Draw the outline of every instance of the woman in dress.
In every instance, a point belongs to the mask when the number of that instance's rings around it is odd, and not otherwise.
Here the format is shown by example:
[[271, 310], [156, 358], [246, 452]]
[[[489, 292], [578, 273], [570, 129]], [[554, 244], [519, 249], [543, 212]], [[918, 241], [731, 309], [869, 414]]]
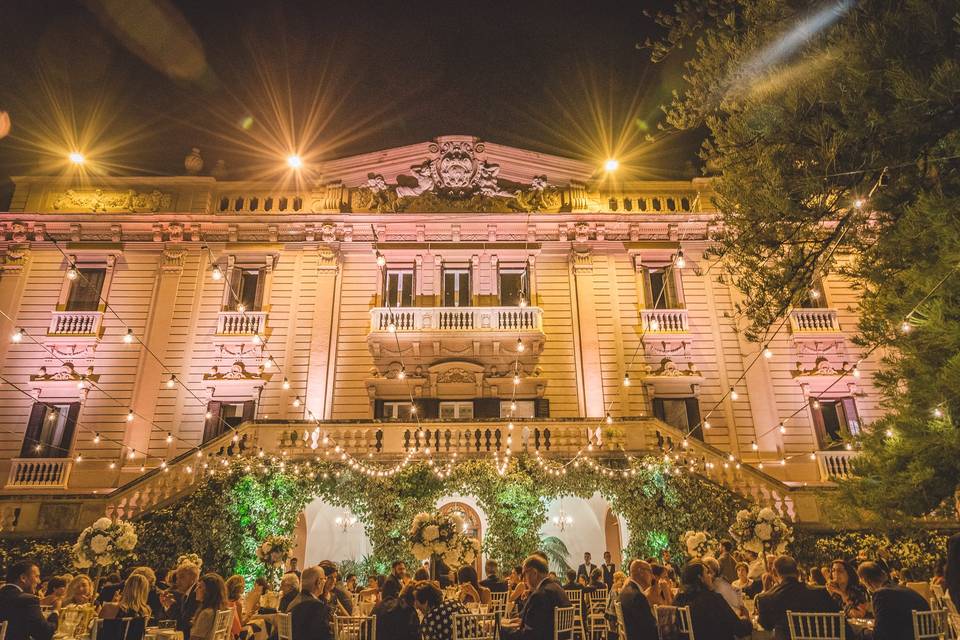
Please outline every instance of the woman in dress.
[[413, 592], [415, 608], [422, 613], [421, 629], [423, 640], [450, 640], [453, 636], [453, 616], [459, 614], [468, 614], [469, 612], [463, 604], [457, 601], [445, 599], [440, 588], [432, 582], [419, 582], [415, 587]]
[[146, 577], [140, 574], [132, 573], [124, 583], [119, 601], [114, 603], [104, 603], [101, 609], [100, 617], [106, 620], [124, 618], [142, 618], [148, 621], [152, 616], [152, 611], [148, 603], [148, 599], [150, 591], [150, 584]]
[[375, 616], [377, 631], [377, 637], [395, 640], [420, 640], [420, 620], [414, 605], [413, 592], [415, 588], [415, 583], [409, 584], [400, 591], [400, 582], [393, 580], [385, 582], [380, 593], [381, 599], [373, 609], [371, 614]]
[[615, 571], [613, 577], [612, 585], [609, 591], [605, 607], [605, 614], [608, 624], [608, 640], [617, 640], [618, 636], [617, 630], [617, 621], [615, 607], [614, 603], [620, 601], [620, 592], [626, 580], [626, 575], [621, 571]]
[[190, 640], [212, 640], [215, 632], [215, 621], [217, 613], [227, 607], [226, 587], [222, 578], [214, 573], [207, 573], [196, 583], [195, 594], [198, 604], [198, 608], [192, 620], [190, 628]]
[[678, 607], [689, 607], [691, 616], [692, 634], [699, 640], [734, 640], [738, 637], [749, 636], [752, 632], [752, 624], [749, 619], [738, 617], [720, 594], [712, 591], [713, 575], [704, 563], [695, 559], [685, 566], [681, 574], [681, 590], [673, 603]]
[[228, 604], [233, 609], [235, 613], [231, 627], [231, 636], [236, 639], [241, 631], [244, 618], [243, 599], [245, 587], [245, 582], [243, 577], [239, 575], [232, 575], [225, 583]]
[[673, 604], [673, 583], [670, 581], [668, 569], [662, 565], [658, 564], [651, 564], [651, 571], [653, 578], [651, 585], [643, 592], [651, 606], [668, 606]]
[[242, 619], [242, 623], [246, 623], [249, 618], [258, 613], [261, 606], [261, 598], [269, 589], [269, 585], [264, 577], [258, 577], [255, 581], [253, 587], [246, 597], [242, 610], [246, 618]]
[[742, 592], [750, 587], [753, 582], [749, 577], [749, 566], [746, 562], [741, 562], [736, 565], [737, 578], [730, 584], [735, 588]]
[[88, 605], [93, 603], [94, 589], [91, 579], [87, 576], [81, 574], [71, 579], [67, 586], [61, 606], [63, 607], [71, 605]]
[[475, 569], [472, 565], [464, 565], [459, 568], [456, 575], [459, 588], [458, 594], [461, 602], [465, 603], [472, 603], [489, 604], [491, 600], [491, 593], [489, 589], [480, 585], [478, 579], [477, 573]]
[[841, 559], [836, 559], [831, 565], [830, 581], [826, 584], [827, 589], [842, 608], [846, 618], [865, 618], [869, 607], [866, 590], [861, 586], [857, 573], [848, 561]]

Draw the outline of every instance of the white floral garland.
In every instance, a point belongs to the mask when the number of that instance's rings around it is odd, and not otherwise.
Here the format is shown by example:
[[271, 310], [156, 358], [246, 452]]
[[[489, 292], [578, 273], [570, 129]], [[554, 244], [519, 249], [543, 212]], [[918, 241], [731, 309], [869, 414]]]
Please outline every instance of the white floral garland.
[[73, 561], [76, 569], [87, 569], [92, 567], [105, 568], [121, 564], [134, 557], [134, 550], [138, 541], [138, 536], [134, 527], [131, 523], [121, 520], [115, 522], [104, 516], [82, 531], [72, 549]]

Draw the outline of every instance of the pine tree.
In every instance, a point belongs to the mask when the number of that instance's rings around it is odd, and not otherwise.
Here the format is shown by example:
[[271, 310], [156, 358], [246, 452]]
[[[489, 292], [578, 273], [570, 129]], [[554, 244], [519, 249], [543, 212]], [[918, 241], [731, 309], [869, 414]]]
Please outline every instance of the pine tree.
[[664, 34], [649, 44], [654, 61], [686, 54], [684, 83], [667, 108], [667, 123], [677, 130], [707, 129], [702, 157], [715, 178], [716, 202], [722, 218], [714, 251], [725, 267], [721, 278], [743, 291], [745, 301], [736, 311], [748, 320], [747, 337], [762, 343], [810, 290], [818, 276], [829, 272], [847, 278], [862, 295], [856, 351], [883, 353], [882, 370], [874, 378], [888, 413], [861, 435], [856, 479], [841, 483], [841, 496], [861, 514], [891, 520], [928, 513], [954, 491], [960, 479], [960, 140], [960, 14], [955, 0], [844, 0], [812, 7], [809, 2], [766, 0], [680, 0], [673, 9], [656, 16]]

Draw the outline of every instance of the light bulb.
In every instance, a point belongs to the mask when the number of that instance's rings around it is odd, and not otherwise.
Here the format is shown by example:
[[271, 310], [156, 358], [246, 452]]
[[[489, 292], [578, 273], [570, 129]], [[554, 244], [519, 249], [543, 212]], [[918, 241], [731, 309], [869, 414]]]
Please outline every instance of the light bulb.
[[517, 405], [515, 401], [511, 401], [510, 406], [510, 410], [511, 412], [515, 412], [517, 409]]
[[211, 276], [214, 281], [220, 281], [223, 277], [223, 273], [218, 265], [214, 265], [211, 272]]
[[131, 422], [134, 420], [134, 416], [135, 416], [134, 412], [131, 408], [128, 412], [128, 413], [126, 418], [127, 422]]
[[785, 466], [786, 464], [786, 459], [782, 458], [780, 460], [780, 464], [781, 466]]
[[619, 167], [619, 160], [612, 158], [608, 158], [604, 163], [604, 170], [607, 172], [612, 172], [616, 171]]
[[816, 300], [820, 298], [821, 294], [821, 293], [818, 289], [814, 288], [810, 290], [809, 294], [811, 299]]
[[893, 429], [888, 428], [887, 430], [886, 428], [885, 435], [888, 437], [892, 437], [894, 436], [894, 432]]
[[862, 198], [858, 198], [853, 201], [853, 206], [858, 209], [860, 209], [864, 206], [865, 202]]
[[938, 407], [937, 407], [933, 409], [933, 416], [938, 419], [943, 417], [943, 410]]
[[79, 275], [78, 271], [74, 265], [71, 265], [66, 272], [68, 279], [72, 280], [76, 280]]
[[83, 459], [82, 454], [78, 454], [75, 459], [76, 462], [78, 463], [82, 462]]
[[613, 419], [609, 412], [606, 415], [606, 422], [608, 425], [613, 423]]
[[173, 438], [172, 433], [168, 432], [168, 433], [166, 437], [166, 442], [169, 444], [173, 442]]
[[658, 319], [654, 318], [653, 317], [650, 321], [649, 326], [651, 331], [659, 331], [660, 329], [660, 324]]
[[813, 451], [811, 451], [811, 453], [809, 455], [810, 460], [816, 460], [816, 453]]
[[768, 346], [764, 348], [763, 353], [764, 358], [769, 359], [771, 359], [774, 355], [771, 349]]
[[523, 308], [527, 306], [527, 301], [523, 293], [521, 293], [519, 301], [519, 305], [522, 309]]
[[34, 445], [34, 451], [39, 452], [43, 449], [42, 448], [41, 444], [38, 443]]
[[901, 332], [905, 334], [910, 332], [912, 330], [912, 326], [909, 321], [906, 320], [901, 323], [900, 328]]
[[95, 444], [99, 444], [101, 440], [100, 434], [99, 433], [95, 433], [95, 435], [93, 439], [93, 443]]
[[254, 333], [251, 339], [251, 342], [255, 345], [261, 345], [263, 341], [262, 340], [258, 333]]
[[706, 430], [710, 430], [712, 427], [711, 423], [707, 420], [704, 420], [703, 423], [703, 428]]
[[245, 305], [242, 303], [238, 303], [236, 306], [236, 311], [240, 313], [244, 313], [246, 309]]
[[377, 252], [376, 255], [376, 262], [377, 266], [381, 268], [385, 266], [386, 264], [386, 258], [381, 253]]
[[623, 386], [628, 387], [632, 384], [631, 383], [628, 373], [625, 373], [623, 381]]
[[785, 425], [784, 423], [780, 423], [778, 428], [781, 434], [785, 434], [787, 430]]
[[739, 396], [738, 392], [734, 389], [736, 388], [731, 387], [729, 393], [731, 400], [735, 401], [738, 400]]
[[756, 442], [752, 440], [751, 445], [751, 449], [754, 451], [758, 451], [759, 448]]
[[860, 378], [861, 376], [861, 371], [860, 371], [858, 366], [856, 365], [855, 364], [851, 372], [854, 377], [856, 378]]
[[812, 403], [813, 408], [816, 409], [820, 409], [821, 405], [820, 401], [816, 399], [814, 399]]
[[170, 378], [167, 380], [166, 384], [167, 388], [172, 388], [176, 385], [176, 380], [175, 375], [171, 374]]
[[302, 168], [303, 164], [302, 158], [296, 154], [292, 154], [286, 157], [286, 162], [289, 168], [296, 170]]
[[392, 321], [390, 321], [387, 326], [387, 330], [391, 333], [395, 333], [397, 329], [396, 324]]
[[266, 369], [271, 369], [275, 363], [275, 362], [272, 356], [269, 356], [264, 363], [265, 370]]
[[685, 260], [682, 249], [683, 248], [679, 249], [675, 258], [674, 263], [677, 268], [682, 269], [685, 267]]
[[523, 342], [522, 343], [522, 339], [518, 338], [517, 343], [517, 351], [521, 353], [525, 351], [525, 346]]
[[127, 459], [130, 460], [134, 459], [135, 455], [135, 453], [133, 450], [129, 450], [127, 454]]
[[418, 409], [416, 404], [412, 404], [410, 410], [410, 414], [413, 415], [417, 414]]
[[210, 419], [211, 419], [213, 414], [212, 413], [211, 411], [206, 411], [205, 414], [205, 419], [209, 420]]
[[405, 379], [406, 376], [405, 371], [402, 367], [398, 372], [397, 374], [397, 378], [401, 380]]
[[521, 379], [519, 375], [515, 374], [513, 377], [513, 383], [515, 386], [520, 384], [521, 383]]
[[108, 468], [112, 470], [116, 468], [116, 463], [114, 462], [110, 462], [108, 466]]
[[77, 151], [73, 151], [68, 154], [68, 158], [70, 162], [76, 165], [80, 165], [84, 164], [85, 160], [85, 156], [81, 153]]
[[19, 328], [18, 330], [14, 332], [11, 336], [11, 341], [15, 343], [20, 343], [25, 335], [26, 333], [23, 328]]
[[133, 343], [134, 337], [133, 331], [132, 329], [128, 329], [126, 334], [123, 337], [123, 339], [124, 343], [129, 344]]
[[299, 397], [300, 396], [296, 396], [292, 403], [295, 408], [297, 408], [301, 406], [301, 401]]
[[290, 388], [290, 384], [288, 379], [284, 377], [282, 384], [282, 388], [285, 390], [289, 390]]

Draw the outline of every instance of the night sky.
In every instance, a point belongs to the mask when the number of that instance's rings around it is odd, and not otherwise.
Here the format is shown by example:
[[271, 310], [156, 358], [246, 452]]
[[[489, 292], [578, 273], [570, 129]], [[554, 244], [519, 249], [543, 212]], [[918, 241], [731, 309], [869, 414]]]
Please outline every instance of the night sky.
[[209, 170], [216, 158], [226, 159], [233, 178], [251, 174], [250, 168], [270, 155], [264, 140], [283, 146], [289, 137], [315, 160], [424, 141], [443, 134], [474, 134], [485, 140], [598, 161], [614, 149], [627, 156], [646, 144], [649, 149], [638, 162], [647, 177], [693, 176], [697, 136], [659, 133], [660, 108], [679, 81], [680, 59], [652, 66], [647, 52], [634, 46], [657, 30], [643, 9], [656, 9], [665, 3], [567, 0], [488, 2], [266, 2], [262, 0], [22, 0], [1, 2], [4, 43], [0, 60], [0, 109], [10, 112], [14, 129], [0, 144], [0, 176], [49, 172], [65, 130], [83, 131], [115, 174], [183, 174], [183, 157], [192, 145], [201, 148]]

